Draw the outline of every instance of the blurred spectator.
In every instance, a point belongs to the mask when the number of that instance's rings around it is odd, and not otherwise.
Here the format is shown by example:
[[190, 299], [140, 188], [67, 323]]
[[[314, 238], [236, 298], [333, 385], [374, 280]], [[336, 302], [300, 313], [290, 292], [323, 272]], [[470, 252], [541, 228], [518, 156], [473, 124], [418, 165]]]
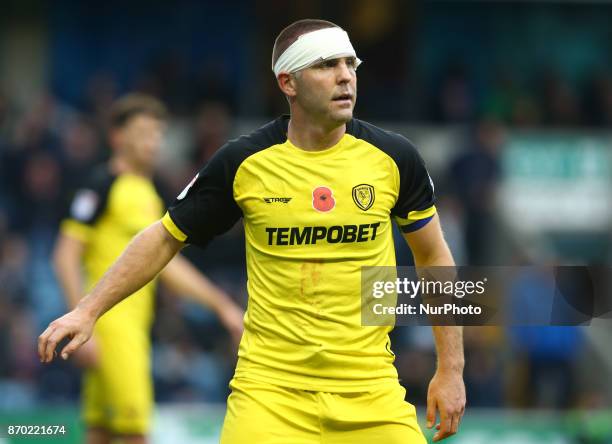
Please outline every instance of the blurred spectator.
[[463, 208], [465, 225], [465, 243], [467, 251], [467, 265], [491, 265], [495, 260], [495, 252], [492, 247], [496, 245], [495, 239], [498, 235], [495, 211], [495, 204], [496, 188], [501, 177], [501, 170], [499, 158], [500, 152], [505, 142], [505, 129], [496, 120], [483, 120], [476, 126], [474, 138], [468, 145], [468, 149], [452, 161], [448, 172], [452, 192]]
[[12, 125], [11, 119], [11, 115], [15, 115], [10, 108], [9, 97], [4, 92], [0, 90], [0, 155], [6, 147], [6, 145], [10, 136], [10, 129]]
[[146, 94], [149, 94], [159, 98], [165, 103], [172, 112], [178, 115], [185, 115], [189, 109], [190, 102], [192, 99], [193, 91], [188, 87], [194, 82], [189, 80], [188, 66], [188, 62], [183, 55], [177, 49], [166, 51], [161, 51], [153, 56], [149, 62], [137, 83], [136, 89]]
[[612, 127], [612, 75], [609, 70], [607, 71], [599, 69], [592, 72], [588, 80], [585, 92], [583, 107], [586, 118], [588, 124], [595, 126], [608, 127]]
[[203, 167], [220, 147], [228, 140], [231, 127], [231, 118], [228, 106], [222, 102], [205, 101], [201, 104], [196, 115], [194, 133], [194, 146], [192, 150], [192, 163], [198, 170]]
[[398, 370], [398, 375], [402, 385], [406, 389], [408, 401], [419, 405], [426, 405], [427, 399], [427, 383], [436, 369], [436, 358], [434, 345], [430, 327], [403, 327], [394, 329], [390, 336], [393, 349], [396, 355], [396, 363]]
[[544, 122], [549, 125], [554, 126], [567, 126], [571, 127], [580, 125], [582, 121], [578, 99], [572, 86], [568, 81], [561, 77], [561, 74], [553, 70], [549, 69], [544, 74], [541, 80], [539, 89], [542, 93], [542, 101], [544, 105]]
[[536, 100], [528, 93], [522, 92], [516, 99], [513, 104], [512, 112], [510, 122], [514, 126], [521, 128], [533, 128], [537, 126], [541, 123], [541, 110]]
[[539, 104], [530, 91], [524, 87], [519, 87], [512, 69], [506, 68], [495, 73], [493, 85], [489, 93], [485, 95], [482, 112], [483, 114], [500, 122], [520, 127], [534, 127], [538, 125], [541, 119], [541, 112]]
[[475, 99], [466, 68], [462, 63], [451, 63], [444, 73], [442, 81], [437, 90], [438, 95], [435, 98], [434, 118], [436, 122], [445, 123], [466, 123], [470, 121], [474, 114], [475, 108]]
[[61, 143], [63, 162], [63, 178], [62, 189], [67, 190], [76, 189], [77, 185], [84, 183], [92, 167], [103, 160], [101, 150], [101, 135], [90, 121], [83, 117], [79, 116], [68, 123], [64, 131], [61, 136]]
[[32, 306], [28, 301], [27, 274], [27, 245], [21, 237], [10, 233], [2, 233], [0, 228], [0, 409], [7, 408], [28, 407], [34, 403], [34, 388], [37, 366], [34, 337], [36, 329], [31, 320]]
[[501, 122], [508, 122], [512, 119], [515, 106], [520, 90], [517, 86], [512, 72], [507, 69], [500, 69], [496, 72], [491, 90], [484, 100], [483, 111], [484, 114]]
[[25, 307], [30, 305], [28, 290], [27, 264], [29, 252], [27, 244], [22, 237], [13, 233], [7, 233], [3, 234], [0, 230], [0, 299], [15, 307]]
[[[231, 85], [228, 81], [230, 68], [223, 59], [210, 57], [208, 60], [201, 62], [196, 74], [193, 84], [194, 91], [189, 91], [193, 98], [190, 111], [197, 111], [197, 105], [206, 102], [214, 102], [221, 104], [225, 107], [234, 112], [238, 109], [238, 101], [236, 85]], [[250, 78], [248, 82], [250, 85]]]
[[95, 71], [88, 80], [83, 96], [83, 102], [82, 107], [84, 111], [91, 119], [98, 131], [102, 132], [107, 126], [111, 105], [118, 95], [118, 86], [115, 77], [111, 71]]
[[554, 278], [547, 269], [524, 268], [512, 280], [509, 296], [515, 310], [514, 323], [519, 325], [509, 329], [512, 344], [519, 357], [515, 362], [515, 371], [523, 371], [523, 379], [517, 373], [514, 382], [515, 393], [522, 394], [522, 399], [514, 399], [522, 407], [531, 407], [564, 409], [572, 407], [576, 400], [574, 395], [577, 391], [576, 367], [583, 345], [581, 330], [577, 327], [560, 327], [547, 325], [543, 320], [548, 319], [548, 325], [552, 321], [551, 316], [552, 298], [559, 297], [555, 292]]
[[465, 327], [464, 332], [464, 342], [466, 354], [464, 377], [470, 405], [476, 407], [500, 407], [504, 405], [504, 358], [498, 351], [505, 345], [501, 328], [493, 327]]
[[12, 308], [10, 303], [2, 292], [0, 295], [0, 380], [8, 378], [12, 376], [12, 369], [15, 361], [12, 358], [12, 350], [10, 328], [10, 320], [12, 317]]
[[21, 177], [20, 186], [21, 193], [20, 202], [23, 212], [21, 219], [23, 223], [22, 229], [54, 229], [59, 221], [59, 210], [62, 206], [62, 171], [60, 163], [53, 155], [41, 150], [26, 158], [20, 173]]
[[[183, 304], [175, 298], [169, 297], [162, 290], [154, 330], [153, 368], [154, 372], [156, 399], [160, 401], [189, 402], [198, 401], [223, 402], [227, 395], [227, 387], [233, 373], [228, 363], [234, 359], [219, 353], [214, 349], [223, 344], [229, 351], [234, 348], [226, 342], [226, 336], [214, 314], [194, 304]], [[191, 325], [186, 315], [190, 313], [192, 318], [195, 313], [200, 313], [199, 319]]]

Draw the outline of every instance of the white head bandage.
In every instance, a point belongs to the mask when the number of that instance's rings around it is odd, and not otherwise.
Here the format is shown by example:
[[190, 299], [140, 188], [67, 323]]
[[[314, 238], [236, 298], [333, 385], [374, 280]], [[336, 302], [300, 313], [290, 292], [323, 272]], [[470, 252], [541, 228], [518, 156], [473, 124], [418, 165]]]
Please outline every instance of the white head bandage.
[[361, 64], [361, 60], [356, 57], [355, 51], [349, 39], [348, 35], [343, 29], [336, 27], [322, 29], [304, 34], [298, 37], [298, 39], [283, 52], [272, 68], [277, 77], [281, 72], [292, 73], [307, 67], [320, 60], [331, 59], [341, 57], [355, 57], [356, 61], [355, 68]]

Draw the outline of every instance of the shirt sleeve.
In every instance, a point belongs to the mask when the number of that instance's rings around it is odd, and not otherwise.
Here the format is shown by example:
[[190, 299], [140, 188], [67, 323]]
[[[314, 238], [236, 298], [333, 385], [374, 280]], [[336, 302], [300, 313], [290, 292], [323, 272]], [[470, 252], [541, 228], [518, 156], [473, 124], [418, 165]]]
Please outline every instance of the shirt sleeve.
[[233, 197], [233, 183], [237, 167], [231, 153], [231, 148], [227, 145], [218, 151], [204, 168], [200, 170], [183, 191], [179, 194], [162, 219], [162, 223], [171, 234], [180, 241], [204, 247], [209, 243], [212, 238], [229, 230], [240, 218], [242, 214]]
[[109, 192], [115, 177], [105, 172], [98, 171], [93, 174], [92, 179], [74, 192], [60, 226], [60, 232], [75, 238], [83, 242], [87, 242], [93, 227], [104, 212], [107, 206]]
[[415, 231], [426, 225], [433, 217], [436, 212], [435, 201], [434, 185], [423, 160], [416, 149], [408, 140], [404, 139], [405, 143], [397, 158], [397, 162], [400, 178], [400, 187], [397, 201], [391, 213], [402, 232], [406, 233]]

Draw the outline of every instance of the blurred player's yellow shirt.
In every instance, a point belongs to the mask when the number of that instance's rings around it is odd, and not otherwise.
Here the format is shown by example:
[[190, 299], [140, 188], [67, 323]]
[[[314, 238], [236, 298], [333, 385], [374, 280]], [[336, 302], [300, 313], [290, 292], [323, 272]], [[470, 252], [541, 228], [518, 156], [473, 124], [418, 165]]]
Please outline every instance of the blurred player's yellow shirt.
[[[62, 222], [61, 232], [85, 243], [84, 260], [87, 288], [91, 288], [102, 276], [114, 261], [119, 257], [130, 241], [138, 232], [157, 220], [163, 213], [163, 203], [150, 179], [133, 174], [111, 175], [105, 167], [96, 171], [87, 185], [77, 191], [71, 205], [69, 217]], [[108, 322], [112, 317], [118, 324], [125, 323], [131, 326], [147, 329], [152, 323], [155, 282], [147, 285], [130, 297], [125, 299], [102, 317], [101, 322]]]
[[[114, 433], [127, 434], [145, 434], [149, 431], [153, 399], [150, 363], [150, 329], [153, 318], [155, 282], [152, 282], [118, 304], [102, 316], [95, 325], [94, 336], [99, 352], [98, 366], [85, 370], [83, 378], [83, 415], [88, 427], [102, 427]], [[84, 245], [84, 264], [88, 289], [92, 287], [119, 256], [137, 233], [159, 219], [163, 211], [163, 203], [150, 179], [132, 174], [112, 175], [105, 166], [95, 171], [88, 183], [76, 193], [72, 201], [68, 218], [62, 222], [61, 230], [63, 234], [79, 239]]]
[[249, 300], [245, 321], [245, 332], [240, 345], [236, 376], [307, 390], [337, 392], [360, 391], [397, 377], [388, 335], [392, 327], [365, 327], [361, 325], [361, 266], [395, 266], [395, 255], [392, 234], [392, 216], [404, 232], [418, 229], [429, 221], [435, 212], [433, 189], [429, 176], [415, 148], [403, 137], [355, 119], [347, 123], [347, 132], [336, 145], [323, 151], [309, 152], [293, 146], [286, 136], [288, 119], [284, 116], [249, 135], [230, 142], [219, 151], [178, 197], [163, 219], [164, 226], [179, 240], [204, 246], [213, 237], [229, 228], [242, 216], [245, 228]]

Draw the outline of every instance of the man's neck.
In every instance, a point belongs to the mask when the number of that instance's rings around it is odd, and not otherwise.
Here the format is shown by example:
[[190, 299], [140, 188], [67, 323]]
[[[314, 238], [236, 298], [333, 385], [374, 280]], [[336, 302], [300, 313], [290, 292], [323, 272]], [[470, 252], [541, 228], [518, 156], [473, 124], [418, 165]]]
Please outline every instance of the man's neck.
[[119, 175], [124, 174], [129, 174], [141, 176], [148, 178], [150, 178], [152, 174], [150, 171], [146, 171], [140, 168], [138, 168], [124, 158], [120, 156], [113, 156], [110, 161], [110, 165], [111, 171], [115, 174]]
[[344, 135], [346, 131], [346, 124], [343, 123], [337, 126], [327, 127], [304, 119], [293, 113], [288, 128], [288, 138], [293, 145], [307, 151], [321, 151], [336, 145]]

